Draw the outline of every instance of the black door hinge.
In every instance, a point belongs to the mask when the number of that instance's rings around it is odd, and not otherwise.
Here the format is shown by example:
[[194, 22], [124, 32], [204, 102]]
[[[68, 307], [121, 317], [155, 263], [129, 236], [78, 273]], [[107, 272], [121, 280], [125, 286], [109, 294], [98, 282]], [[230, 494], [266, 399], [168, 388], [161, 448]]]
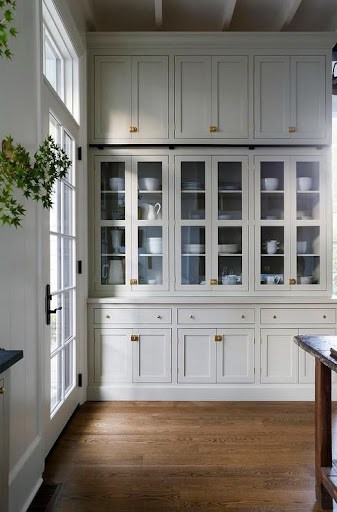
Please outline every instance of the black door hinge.
[[77, 263], [77, 274], [82, 274], [82, 260], [78, 260]]
[[82, 373], [79, 373], [78, 376], [78, 387], [82, 387]]
[[82, 159], [82, 147], [78, 147], [77, 150], [77, 158], [80, 162]]

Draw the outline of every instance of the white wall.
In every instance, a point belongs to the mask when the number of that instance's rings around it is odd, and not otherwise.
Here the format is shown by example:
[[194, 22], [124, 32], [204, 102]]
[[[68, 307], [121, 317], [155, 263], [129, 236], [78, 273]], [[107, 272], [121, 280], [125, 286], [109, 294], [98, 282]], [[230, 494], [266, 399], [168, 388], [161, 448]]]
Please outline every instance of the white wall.
[[[37, 217], [42, 211], [33, 203], [28, 201], [25, 205], [27, 211], [22, 227], [18, 229], [0, 226], [0, 347], [24, 350], [24, 358], [11, 369], [10, 458], [10, 511], [17, 512], [23, 509], [24, 505], [39, 485], [43, 466], [40, 415], [40, 393], [43, 371], [39, 354], [39, 320], [42, 314], [38, 306], [38, 228]], [[10, 62], [0, 58], [0, 140], [9, 133], [31, 151], [35, 150], [40, 139], [39, 128], [39, 100], [40, 86], [37, 67], [39, 51], [38, 39], [40, 9], [38, 0], [17, 0], [15, 24], [19, 32], [17, 39], [10, 42], [14, 55]]]

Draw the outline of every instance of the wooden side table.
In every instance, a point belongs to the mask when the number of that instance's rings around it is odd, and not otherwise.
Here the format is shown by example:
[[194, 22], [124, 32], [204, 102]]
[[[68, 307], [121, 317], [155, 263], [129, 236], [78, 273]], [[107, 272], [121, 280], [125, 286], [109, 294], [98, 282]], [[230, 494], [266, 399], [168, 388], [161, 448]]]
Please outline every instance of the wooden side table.
[[300, 347], [315, 357], [315, 457], [316, 479], [316, 497], [320, 504], [322, 510], [333, 510], [333, 498], [337, 503], [337, 462], [333, 464], [332, 457], [331, 413], [331, 370], [337, 372], [337, 359], [330, 355], [330, 349], [332, 348], [337, 351], [337, 336], [324, 336], [320, 337], [300, 336], [295, 336], [294, 341]]

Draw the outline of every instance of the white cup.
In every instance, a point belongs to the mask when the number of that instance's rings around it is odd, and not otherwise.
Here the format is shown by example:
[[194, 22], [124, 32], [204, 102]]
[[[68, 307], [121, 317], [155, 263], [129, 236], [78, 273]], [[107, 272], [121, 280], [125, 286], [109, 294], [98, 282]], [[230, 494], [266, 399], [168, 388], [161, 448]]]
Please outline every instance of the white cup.
[[262, 189], [266, 190], [271, 191], [277, 190], [279, 186], [279, 179], [275, 177], [269, 177], [267, 178], [262, 178], [261, 183], [262, 181]]
[[307, 245], [308, 245], [307, 241], [297, 241], [297, 254], [305, 254], [307, 251]]
[[280, 242], [276, 240], [268, 240], [270, 241], [266, 241], [265, 244], [267, 254], [274, 254], [277, 252]]
[[297, 179], [298, 189], [300, 191], [308, 191], [312, 189], [312, 178], [310, 177], [300, 177]]

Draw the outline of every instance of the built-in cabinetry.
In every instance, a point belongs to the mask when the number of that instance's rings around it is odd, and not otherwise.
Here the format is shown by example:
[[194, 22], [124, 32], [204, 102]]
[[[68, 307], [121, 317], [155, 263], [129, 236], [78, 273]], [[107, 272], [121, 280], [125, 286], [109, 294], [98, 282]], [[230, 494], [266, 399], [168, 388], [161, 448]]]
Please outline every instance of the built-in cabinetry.
[[216, 150], [193, 149], [193, 157], [190, 150], [104, 150], [96, 150], [92, 160], [91, 211], [96, 211], [92, 234], [92, 273], [91, 288], [94, 293], [133, 294], [152, 292], [160, 294], [170, 293], [239, 294], [286, 293], [299, 294], [304, 291], [316, 293], [329, 292], [328, 278], [330, 237], [328, 220], [332, 213], [327, 191], [331, 179], [327, 169], [328, 151], [314, 149], [250, 150], [240, 148]]
[[92, 34], [88, 36], [90, 89], [89, 124], [90, 159], [89, 210], [95, 214], [90, 226], [90, 281], [89, 328], [89, 399], [191, 400], [214, 399], [269, 400], [313, 399], [313, 364], [311, 358], [300, 351], [292, 338], [298, 334], [335, 334], [336, 312], [331, 296], [331, 175], [330, 152], [331, 136], [331, 49], [335, 42], [335, 34], [160, 34]]
[[127, 399], [133, 397], [139, 399], [252, 399], [313, 399], [314, 367], [313, 358], [299, 349], [292, 339], [297, 335], [334, 335], [336, 331], [336, 307], [329, 305], [295, 304], [291, 307], [283, 305], [226, 304], [215, 302], [210, 306], [201, 302], [165, 304], [147, 303], [140, 305], [120, 304], [112, 299], [108, 302], [90, 300], [89, 311], [89, 399]]

